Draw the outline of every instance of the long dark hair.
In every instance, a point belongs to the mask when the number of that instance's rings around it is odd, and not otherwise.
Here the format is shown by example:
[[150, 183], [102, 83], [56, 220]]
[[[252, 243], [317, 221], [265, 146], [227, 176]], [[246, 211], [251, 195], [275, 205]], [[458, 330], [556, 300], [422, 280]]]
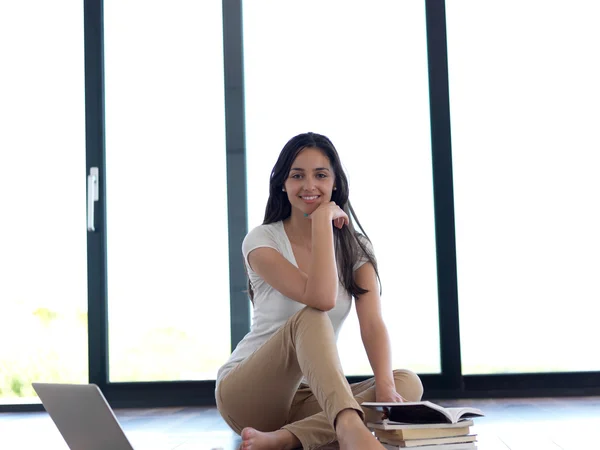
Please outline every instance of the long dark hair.
[[[369, 291], [356, 284], [353, 268], [358, 259], [364, 255], [375, 269], [378, 281], [381, 286], [376, 259], [364, 240], [370, 241], [363, 229], [349, 201], [349, 191], [347, 178], [342, 166], [338, 153], [333, 144], [326, 136], [310, 132], [298, 135], [289, 140], [282, 150], [272, 171], [270, 179], [269, 198], [267, 202], [263, 224], [268, 224], [287, 219], [291, 214], [291, 205], [286, 193], [282, 189], [289, 175], [290, 169], [298, 154], [305, 148], [312, 147], [321, 150], [329, 159], [335, 178], [336, 189], [332, 193], [331, 201], [335, 202], [349, 216], [350, 224], [340, 229], [333, 227], [339, 279], [342, 285], [352, 296], [357, 297]], [[249, 282], [248, 287], [251, 300], [253, 300], [253, 291]], [[355, 230], [353, 223], [354, 221], [362, 233], [362, 235]]]

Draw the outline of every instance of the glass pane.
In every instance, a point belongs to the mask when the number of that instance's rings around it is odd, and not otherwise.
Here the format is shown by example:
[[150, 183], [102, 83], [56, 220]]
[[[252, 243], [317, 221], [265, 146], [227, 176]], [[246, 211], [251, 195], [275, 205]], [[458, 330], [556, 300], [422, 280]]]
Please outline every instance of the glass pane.
[[109, 1], [105, 2], [107, 179], [107, 214], [110, 381], [127, 381], [214, 379], [219, 366], [224, 363], [230, 353], [228, 248], [226, 184], [221, 1]]
[[87, 340], [87, 293], [84, 72], [83, 33], [83, 4], [79, 2], [50, 2], [38, 0], [25, 2], [0, 2], [0, 59], [2, 66], [0, 76], [0, 245], [0, 403], [38, 402], [30, 383], [37, 381], [54, 382], [88, 382]]
[[600, 340], [600, 334], [596, 325], [600, 295], [597, 276], [600, 271], [600, 218], [597, 198], [600, 186], [597, 170], [600, 165], [598, 132], [600, 92], [600, 67], [595, 56], [600, 35], [596, 22], [600, 6], [593, 2], [504, 2], [499, 9], [486, 1], [447, 2], [449, 57], [460, 311], [463, 372], [469, 374], [578, 371], [600, 370], [600, 354], [592, 345]]
[[[432, 186], [427, 64], [424, 8], [422, 2], [374, 1], [366, 2], [314, 1], [248, 1], [244, 3], [244, 33], [249, 221], [250, 229], [262, 223], [268, 192], [269, 175], [279, 152], [290, 137], [303, 132], [312, 131], [327, 135], [337, 147], [349, 177], [352, 203], [365, 230], [373, 242], [382, 278], [384, 315], [391, 334], [394, 366], [412, 368], [421, 373], [439, 373], [440, 367], [437, 294]], [[337, 342], [347, 375], [372, 374], [361, 340], [355, 312], [351, 312]], [[407, 345], [418, 333], [419, 346]]]

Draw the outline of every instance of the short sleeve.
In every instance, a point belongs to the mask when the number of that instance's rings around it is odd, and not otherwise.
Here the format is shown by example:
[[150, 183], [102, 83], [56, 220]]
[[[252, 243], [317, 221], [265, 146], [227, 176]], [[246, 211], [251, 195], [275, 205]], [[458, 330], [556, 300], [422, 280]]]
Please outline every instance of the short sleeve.
[[[358, 250], [358, 257], [356, 262], [354, 265], [353, 271], [356, 271], [366, 263], [369, 262], [369, 258], [362, 248], [359, 245]], [[356, 237], [366, 248], [370, 253], [374, 260], [374, 252], [373, 247], [371, 241], [361, 234]]]
[[242, 243], [242, 251], [245, 262], [248, 268], [250, 268], [248, 257], [249, 253], [254, 250], [261, 247], [268, 247], [280, 251], [274, 233], [266, 225], [262, 225], [255, 228], [247, 234]]

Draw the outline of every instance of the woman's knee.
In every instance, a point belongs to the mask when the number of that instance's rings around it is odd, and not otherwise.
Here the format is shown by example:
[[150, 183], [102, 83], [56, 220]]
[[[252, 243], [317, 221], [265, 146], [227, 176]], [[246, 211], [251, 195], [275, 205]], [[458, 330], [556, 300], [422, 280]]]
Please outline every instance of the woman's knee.
[[330, 320], [326, 312], [309, 306], [306, 306], [296, 313], [294, 317], [296, 320], [296, 322], [302, 322], [317, 323], [321, 322], [323, 324], [331, 326]]
[[[330, 318], [326, 312], [310, 307], [305, 307], [299, 311], [286, 323], [286, 327], [291, 333], [294, 340], [302, 337], [302, 341], [310, 345], [322, 345], [326, 342], [332, 342], [335, 346], [335, 333]], [[296, 345], [300, 341], [295, 341]]]
[[296, 314], [299, 316], [303, 316], [309, 318], [321, 318], [327, 315], [328, 314], [324, 311], [320, 310], [310, 306], [305, 306]]
[[422, 382], [418, 375], [412, 371], [404, 369], [398, 369], [393, 371], [394, 381], [395, 381], [396, 391], [404, 397], [408, 401], [417, 401], [421, 400], [423, 393], [423, 387]]

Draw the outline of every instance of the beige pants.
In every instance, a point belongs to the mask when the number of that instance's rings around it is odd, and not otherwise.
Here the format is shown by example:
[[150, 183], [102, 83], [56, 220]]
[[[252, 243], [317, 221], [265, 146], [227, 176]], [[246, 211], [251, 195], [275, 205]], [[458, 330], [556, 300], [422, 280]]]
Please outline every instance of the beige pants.
[[[356, 409], [365, 420], [380, 420], [371, 410], [362, 410], [359, 403], [376, 400], [374, 378], [350, 385], [345, 378], [337, 351], [333, 328], [327, 314], [308, 306], [290, 318], [282, 328], [249, 357], [233, 369], [220, 381], [216, 393], [217, 408], [230, 427], [239, 435], [244, 427], [252, 427], [260, 431], [274, 431], [282, 428], [291, 431], [300, 441], [304, 449], [313, 449], [336, 440], [334, 422], [339, 412], [348, 408]], [[420, 379], [412, 371], [396, 370], [394, 376], [397, 392], [410, 401], [420, 400], [423, 390]], [[303, 373], [312, 389], [300, 383]]]

